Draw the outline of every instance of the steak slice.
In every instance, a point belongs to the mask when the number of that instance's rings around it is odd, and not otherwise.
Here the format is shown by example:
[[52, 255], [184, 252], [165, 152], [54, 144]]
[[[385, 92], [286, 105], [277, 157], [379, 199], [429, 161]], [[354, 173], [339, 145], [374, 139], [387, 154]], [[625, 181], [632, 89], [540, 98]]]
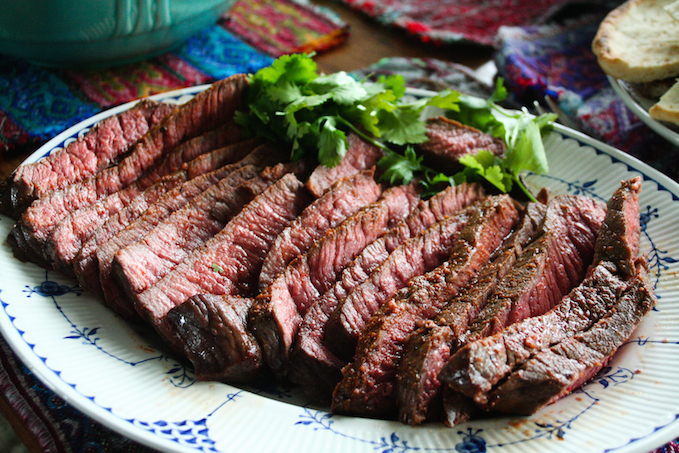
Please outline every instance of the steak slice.
[[331, 408], [334, 413], [376, 416], [389, 416], [396, 408], [396, 375], [405, 342], [418, 323], [431, 318], [462, 288], [467, 285], [517, 223], [519, 215], [511, 198], [505, 195], [492, 197], [484, 201], [460, 233], [458, 241], [451, 252], [449, 261], [426, 274], [413, 278], [408, 285], [389, 299], [369, 321], [360, 339], [353, 361], [342, 369], [343, 378], [334, 390]]
[[602, 232], [597, 240], [594, 257], [594, 262], [608, 261], [616, 265], [618, 272], [624, 275], [632, 276], [637, 274], [635, 260], [639, 253], [639, 239], [641, 230], [639, 208], [639, 194], [641, 190], [641, 177], [635, 177], [622, 182], [620, 188], [615, 191], [607, 203], [607, 214], [602, 227]]
[[566, 395], [590, 379], [608, 362], [622, 344], [626, 341], [642, 320], [643, 316], [653, 308], [656, 302], [653, 286], [646, 273], [645, 260], [640, 258], [636, 274], [631, 279], [629, 287], [608, 312], [588, 329], [580, 332], [565, 340], [539, 352], [510, 374], [508, 378], [488, 395], [489, 408], [500, 411], [528, 415]]
[[374, 167], [383, 155], [382, 150], [375, 146], [363, 140], [356, 134], [350, 133], [347, 137], [348, 145], [346, 154], [342, 159], [339, 165], [331, 168], [321, 165], [311, 174], [306, 183], [308, 189], [315, 197], [319, 197], [336, 182], [364, 170], [368, 170]]
[[442, 116], [427, 119], [426, 125], [428, 141], [417, 145], [418, 149], [424, 157], [425, 162], [432, 168], [436, 168], [451, 174], [460, 170], [459, 160], [462, 156], [470, 154], [475, 155], [481, 150], [486, 150], [497, 156], [503, 156], [506, 150], [506, 146], [503, 140], [474, 128]]
[[[178, 188], [169, 192], [160, 200], [148, 208], [143, 215], [96, 249], [96, 263], [99, 268], [99, 282], [106, 304], [123, 317], [135, 319], [138, 315], [121, 291], [119, 286], [113, 279], [111, 271], [113, 260], [118, 251], [141, 240], [155, 228], [162, 223], [173, 213], [181, 209], [192, 200], [239, 169], [254, 164], [274, 164], [277, 159], [275, 150], [269, 143], [260, 146], [239, 162], [225, 166], [208, 174], [192, 179]], [[243, 183], [240, 172], [230, 178], [228, 184], [234, 187], [234, 191], [238, 193], [235, 187]]]
[[173, 344], [181, 345], [184, 355], [192, 362], [197, 379], [209, 381], [243, 382], [261, 375], [263, 361], [259, 345], [254, 337], [247, 329], [247, 316], [254, 299], [235, 296], [200, 294], [192, 297], [169, 311], [163, 323], [163, 332], [174, 337]]
[[114, 163], [127, 151], [130, 146], [140, 138], [153, 126], [174, 110], [172, 105], [144, 99], [128, 110], [101, 120], [86, 133], [63, 148], [55, 151], [45, 158], [33, 163], [21, 165], [0, 185], [0, 212], [19, 219], [22, 212], [36, 199], [93, 175], [98, 171]]
[[[262, 165], [275, 164], [274, 159], [264, 160], [257, 162], [258, 158], [265, 159], [276, 152], [267, 148], [258, 152], [250, 152], [246, 157], [235, 163], [218, 167], [222, 160], [213, 158], [220, 155], [219, 151], [205, 154], [195, 159], [185, 168], [163, 178], [132, 200], [129, 204], [106, 220], [103, 225], [94, 231], [90, 237], [86, 240], [73, 261], [73, 269], [80, 284], [83, 288], [94, 289], [99, 295], [103, 295], [101, 288], [99, 276], [99, 263], [97, 259], [97, 250], [119, 232], [134, 222], [148, 210], [154, 204], [168, 202], [170, 197], [175, 197], [183, 193], [183, 199], [187, 200], [191, 197], [190, 193], [196, 193], [201, 192], [211, 185], [216, 183], [237, 168], [243, 165], [260, 163]], [[254, 141], [247, 141], [229, 146], [236, 147], [244, 147], [245, 152], [254, 149], [258, 142]]]
[[341, 377], [341, 369], [347, 362], [339, 359], [327, 346], [323, 340], [327, 323], [338, 303], [369, 277], [372, 272], [399, 246], [435, 223], [455, 214], [460, 210], [485, 196], [482, 187], [475, 184], [462, 184], [458, 186], [450, 186], [427, 200], [421, 200], [406, 218], [384, 235], [369, 245], [342, 272], [336, 283], [316, 302], [308, 310], [299, 329], [291, 357], [289, 378], [294, 382], [304, 385], [308, 393], [320, 400], [329, 399], [333, 389]]
[[370, 243], [387, 232], [396, 223], [405, 218], [416, 204], [417, 197], [411, 186], [398, 186], [385, 191], [380, 199], [348, 217], [336, 227], [330, 230], [305, 253], [294, 260], [288, 265], [283, 273], [276, 278], [266, 291], [257, 297], [251, 313], [251, 327], [262, 347], [264, 356], [269, 367], [279, 376], [285, 375], [289, 359], [289, 354], [299, 326], [306, 311], [319, 297], [333, 285], [342, 270]]
[[[602, 203], [582, 196], [560, 195], [550, 200], [543, 226], [543, 234], [523, 250], [515, 265], [497, 287], [493, 295], [458, 342], [458, 346], [498, 333], [509, 325], [527, 318], [545, 313], [557, 304], [570, 290], [581, 282], [594, 253], [594, 244], [605, 214], [605, 207]], [[451, 374], [456, 371], [449, 361], [441, 370], [438, 379], [448, 386]], [[457, 420], [447, 420], [448, 424], [453, 425], [466, 419], [463, 409], [447, 407], [446, 412], [459, 415]], [[455, 398], [449, 397], [447, 402], [462, 401], [462, 397]]]
[[[193, 99], [177, 108], [157, 125], [150, 129], [132, 148], [130, 152], [118, 165], [106, 168], [89, 178], [35, 201], [25, 212], [17, 225], [24, 237], [22, 241], [30, 246], [40, 255], [56, 223], [69, 213], [79, 208], [86, 206], [139, 180], [142, 186], [147, 187], [163, 175], [170, 173], [198, 155], [215, 148], [211, 145], [187, 146], [176, 150], [177, 146], [188, 139], [199, 136], [222, 126], [227, 127], [226, 133], [220, 132], [220, 137], [227, 137], [229, 141], [223, 142], [220, 146], [237, 141], [239, 137], [239, 130], [233, 122], [233, 114], [241, 105], [241, 93], [248, 82], [244, 74], [228, 78], [213, 84], [211, 88], [197, 95]], [[13, 234], [20, 234], [14, 229]]]
[[[493, 297], [481, 311], [470, 327], [462, 342], [468, 342], [499, 332], [507, 326], [523, 319], [545, 313], [560, 301], [563, 296], [583, 280], [588, 265], [592, 262], [595, 241], [605, 215], [605, 205], [597, 201], [581, 196], [561, 195], [554, 198], [549, 202], [543, 227], [543, 234], [524, 249], [515, 266], [497, 288]], [[442, 376], [446, 373], [445, 367]]]
[[542, 231], [541, 227], [545, 217], [546, 205], [541, 203], [529, 203], [524, 211], [518, 227], [503, 244], [497, 256], [488, 264], [483, 267], [466, 289], [455, 296], [433, 320], [426, 322], [410, 335], [406, 343], [397, 379], [399, 418], [402, 422], [413, 425], [422, 423], [428, 418], [435, 419], [441, 402], [442, 384], [438, 378], [439, 372], [457, 348], [459, 339], [463, 336], [470, 324], [492, 295], [497, 285], [507, 274], [524, 248]]
[[[47, 253], [56, 268], [65, 273], [73, 273], [73, 260], [79, 252], [84, 242], [113, 215], [132, 203], [146, 192], [157, 198], [158, 194], [153, 193], [163, 189], [156, 184], [159, 179], [148, 187], [138, 181], [100, 200], [89, 206], [81, 208], [69, 214], [56, 225], [46, 246]], [[230, 163], [237, 162], [251, 152], [256, 143], [255, 141], [248, 141], [217, 149], [194, 159], [188, 162], [180, 172], [184, 174], [186, 180], [211, 171]]]
[[336, 226], [349, 215], [355, 212], [362, 207], [377, 200], [382, 192], [381, 187], [373, 180], [373, 171], [363, 171], [353, 176], [341, 180], [323, 195], [315, 201], [277, 237], [265, 259], [259, 277], [259, 291], [264, 291], [295, 257], [305, 252], [328, 230]]
[[482, 207], [478, 204], [473, 204], [457, 213], [436, 223], [416, 236], [406, 241], [392, 252], [370, 275], [364, 282], [354, 288], [352, 292], [337, 305], [326, 326], [325, 341], [334, 353], [348, 362], [354, 355], [358, 341], [367, 323], [385, 302], [399, 290], [405, 287], [412, 278], [419, 276], [436, 268], [448, 259], [459, 238], [460, 232], [467, 223], [475, 219]]
[[[166, 313], [192, 296], [202, 293], [220, 295], [253, 295], [256, 289], [256, 279], [265, 255], [276, 237], [311, 201], [308, 192], [293, 173], [289, 173], [265, 190], [253, 200], [218, 233], [194, 251], [159, 281], [139, 294], [131, 294], [138, 312], [152, 325], [159, 327]], [[118, 272], [119, 268], [114, 260], [114, 273], [129, 290], [134, 283], [123, 280], [126, 276]]]
[[636, 273], [631, 275], [627, 274], [631, 260], [635, 259], [639, 249], [639, 220], [638, 193], [642, 187], [639, 177], [624, 182], [609, 200], [607, 212], [594, 247], [596, 253], [588, 277], [557, 304], [554, 308], [543, 315], [530, 318], [512, 325], [495, 335], [467, 344], [451, 359], [450, 368], [454, 370], [450, 384], [482, 405], [488, 405], [488, 392], [518, 366], [539, 352], [590, 328], [595, 323], [610, 312], [620, 299], [622, 293], [629, 289], [629, 277], [636, 277], [637, 265], [632, 266]]

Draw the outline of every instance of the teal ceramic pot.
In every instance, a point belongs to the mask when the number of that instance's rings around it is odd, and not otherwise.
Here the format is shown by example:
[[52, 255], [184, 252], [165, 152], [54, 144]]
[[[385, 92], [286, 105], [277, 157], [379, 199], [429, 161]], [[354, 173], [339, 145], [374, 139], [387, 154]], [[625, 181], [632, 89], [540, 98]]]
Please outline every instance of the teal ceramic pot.
[[194, 34], [211, 25], [232, 5], [234, 0], [6, 0], [0, 0], [0, 54], [22, 58], [45, 65], [91, 67], [116, 65], [141, 59], [169, 50]]

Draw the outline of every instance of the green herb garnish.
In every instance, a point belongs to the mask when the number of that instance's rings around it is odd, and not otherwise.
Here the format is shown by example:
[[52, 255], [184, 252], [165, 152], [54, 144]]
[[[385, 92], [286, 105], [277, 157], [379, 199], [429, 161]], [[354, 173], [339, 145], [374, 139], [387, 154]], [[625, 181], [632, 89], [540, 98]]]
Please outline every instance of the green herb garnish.
[[[523, 170], [547, 173], [547, 164], [540, 132], [556, 118], [552, 115], [532, 116], [527, 111], [515, 112], [503, 109], [497, 103], [506, 98], [506, 90], [500, 80], [490, 99], [482, 99], [447, 90], [432, 97], [423, 97], [411, 102], [404, 101], [405, 83], [402, 76], [380, 77], [376, 83], [355, 79], [343, 72], [327, 75], [318, 74], [316, 64], [309, 55], [293, 54], [280, 57], [267, 67], [250, 76], [250, 84], [246, 94], [247, 111], [236, 112], [236, 121], [257, 135], [290, 145], [292, 160], [311, 155], [321, 164], [332, 167], [340, 163], [347, 150], [347, 135], [350, 131], [385, 150], [385, 157], [378, 163], [384, 172], [383, 179], [391, 184], [407, 183], [418, 177], [427, 191], [434, 191], [442, 185], [483, 179], [504, 192], [509, 192], [516, 182], [530, 199], [534, 199], [521, 182], [519, 176]], [[504, 139], [508, 149], [505, 157], [501, 159], [484, 150], [475, 156], [465, 156], [460, 161], [466, 168], [456, 175], [446, 175], [424, 166], [412, 146], [427, 140], [423, 110], [429, 106], [442, 108], [452, 118]]]
[[259, 135], [267, 137], [277, 142], [283, 141], [291, 145], [293, 160], [314, 152], [320, 163], [329, 167], [337, 165], [346, 153], [347, 141], [346, 135], [350, 130], [381, 148], [426, 142], [426, 123], [421, 117], [425, 107], [429, 105], [455, 110], [459, 92], [445, 91], [434, 97], [421, 99], [411, 102], [404, 102], [405, 84], [403, 77], [398, 75], [382, 78], [377, 82], [358, 81], [344, 72], [327, 75], [318, 75], [316, 64], [309, 55], [293, 54], [280, 57], [270, 66], [262, 69], [250, 77], [250, 84], [245, 98], [250, 112], [237, 112], [236, 121]]

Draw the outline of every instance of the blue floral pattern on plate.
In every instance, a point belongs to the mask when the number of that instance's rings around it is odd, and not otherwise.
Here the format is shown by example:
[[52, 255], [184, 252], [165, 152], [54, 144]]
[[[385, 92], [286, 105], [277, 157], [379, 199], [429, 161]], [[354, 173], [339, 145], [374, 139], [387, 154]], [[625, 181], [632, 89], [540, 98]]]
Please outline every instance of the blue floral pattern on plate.
[[[574, 193], [605, 200], [621, 180], [636, 173], [645, 177], [642, 198], [642, 246], [648, 257], [661, 301], [652, 316], [621, 349], [612, 362], [584, 387], [531, 417], [514, 417], [474, 420], [452, 429], [436, 424], [413, 428], [393, 422], [334, 416], [326, 408], [309, 405], [300, 389], [279, 386], [267, 381], [236, 387], [219, 383], [197, 382], [191, 369], [162, 348], [149, 333], [129, 327], [66, 277], [14, 260], [6, 244], [0, 262], [8, 276], [0, 284], [0, 329], [18, 354], [41, 379], [83, 411], [124, 434], [161, 450], [181, 452], [223, 452], [245, 446], [300, 451], [325, 450], [328, 445], [350, 450], [387, 453], [419, 451], [470, 452], [499, 451], [520, 446], [521, 451], [619, 451], [623, 452], [644, 451], [649, 441], [658, 446], [678, 432], [679, 397], [668, 397], [667, 405], [653, 400], [653, 410], [661, 413], [640, 423], [634, 416], [596, 425], [597, 433], [606, 432], [610, 439], [604, 444], [582, 444], [602, 410], [615, 403], [640, 411], [641, 402], [630, 395], [643, 391], [649, 379], [663, 380], [665, 371], [656, 357], [674, 353], [679, 342], [679, 329], [669, 321], [679, 313], [679, 290], [676, 279], [679, 244], [669, 232], [679, 220], [679, 185], [645, 165], [577, 133], [558, 127], [547, 146], [553, 171], [547, 176], [527, 175], [526, 180], [533, 187], [549, 186], [554, 193]], [[94, 123], [91, 119], [61, 134], [35, 153], [33, 160], [70, 141]], [[79, 367], [84, 360], [93, 362], [91, 369], [102, 369], [101, 382], [85, 376]], [[197, 88], [158, 96], [176, 103], [196, 92]], [[0, 227], [5, 234], [11, 227], [11, 220], [0, 217]], [[106, 387], [112, 383], [121, 386], [113, 396]], [[670, 364], [672, 373], [679, 376], [679, 365]], [[667, 381], [666, 387], [674, 386], [676, 381]], [[592, 172], [589, 167], [608, 170]], [[618, 433], [623, 426], [628, 432]]]

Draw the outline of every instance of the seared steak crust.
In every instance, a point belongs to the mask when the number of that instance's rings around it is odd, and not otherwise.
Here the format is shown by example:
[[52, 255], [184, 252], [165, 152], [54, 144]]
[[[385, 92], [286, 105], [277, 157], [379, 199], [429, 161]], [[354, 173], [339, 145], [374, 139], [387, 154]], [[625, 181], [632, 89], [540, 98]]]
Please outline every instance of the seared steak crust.
[[304, 254], [292, 261], [281, 275], [275, 279], [265, 292], [258, 296], [252, 310], [251, 326], [263, 349], [264, 355], [270, 368], [279, 375], [285, 374], [289, 359], [289, 353], [303, 316], [311, 305], [326, 291], [332, 286], [343, 269], [370, 243], [387, 232], [396, 223], [405, 218], [416, 204], [417, 198], [411, 187], [399, 186], [385, 191], [380, 199], [349, 216], [335, 228], [330, 230]]
[[426, 200], [422, 200], [405, 219], [383, 236], [367, 246], [353, 262], [343, 270], [337, 281], [307, 312], [300, 327], [292, 354], [289, 378], [295, 382], [305, 385], [310, 394], [321, 399], [328, 399], [335, 385], [341, 378], [340, 370], [347, 362], [336, 357], [323, 341], [326, 325], [337, 304], [369, 277], [372, 272], [399, 246], [435, 223], [441, 221], [483, 197], [483, 188], [474, 184], [463, 184], [458, 186], [451, 186]]
[[264, 291], [295, 257], [305, 252], [328, 230], [336, 226], [349, 215], [355, 212], [362, 207], [377, 200], [381, 193], [381, 187], [373, 180], [373, 171], [365, 171], [341, 180], [323, 195], [315, 201], [277, 237], [264, 262], [259, 277], [259, 290]]
[[353, 361], [342, 370], [343, 378], [333, 392], [332, 412], [362, 415], [388, 415], [396, 409], [396, 375], [405, 342], [418, 323], [431, 318], [461, 289], [469, 282], [513, 228], [518, 220], [518, 213], [512, 200], [507, 196], [496, 196], [483, 202], [482, 207], [461, 231], [459, 240], [453, 248], [450, 259], [434, 270], [411, 280], [409, 284], [389, 299], [369, 321], [361, 338]]
[[[539, 203], [529, 203], [517, 228], [504, 243], [496, 257], [488, 264], [484, 266], [466, 289], [455, 296], [433, 320], [426, 322], [410, 335], [406, 343], [398, 375], [398, 397], [399, 417], [402, 422], [410, 424], [420, 424], [428, 418], [436, 418], [438, 411], [431, 408], [440, 406], [442, 384], [438, 378], [439, 372], [458, 347], [459, 340], [493, 293], [499, 281], [505, 277], [524, 248], [540, 233], [546, 210], [546, 205]], [[454, 416], [459, 417], [462, 415], [459, 410]]]
[[589, 328], [538, 353], [524, 363], [501, 384], [488, 395], [489, 408], [505, 412], [528, 415], [569, 393], [593, 377], [610, 359], [617, 350], [630, 336], [645, 314], [653, 308], [656, 302], [653, 286], [646, 275], [645, 262], [641, 260], [628, 288], [606, 315]]
[[254, 299], [235, 296], [221, 296], [206, 294], [201, 294], [193, 296], [169, 311], [161, 326], [165, 338], [173, 338], [172, 344], [177, 345], [193, 365], [197, 379], [233, 382], [244, 382], [261, 374], [263, 361], [260, 348], [255, 338], [247, 329], [247, 316]]
[[0, 186], [0, 212], [18, 219], [23, 211], [36, 199], [93, 175], [98, 171], [116, 162], [129, 148], [135, 142], [153, 126], [173, 110], [174, 106], [145, 99], [139, 102], [132, 108], [116, 115], [104, 119], [98, 123], [85, 134], [63, 148], [36, 162], [19, 166]]
[[[640, 178], [625, 181], [609, 200], [604, 221], [596, 239], [594, 260], [588, 276], [552, 309], [543, 315], [530, 318], [512, 325], [498, 334], [469, 343], [454, 356], [447, 367], [454, 371], [447, 382], [454, 388], [473, 398], [480, 406], [521, 413], [529, 413], [563, 395], [593, 375], [607, 359], [604, 352], [620, 342], [619, 336], [629, 335], [640, 319], [639, 313], [645, 313], [654, 302], [651, 287], [646, 276], [645, 262], [635, 259], [639, 249], [639, 224], [638, 193], [641, 189]], [[606, 343], [596, 364], [587, 361], [590, 356], [585, 355], [577, 375], [565, 368], [558, 371], [554, 368], [540, 368], [538, 357], [551, 357], [549, 350], [557, 351], [557, 345], [571, 345], [591, 341], [594, 337]], [[531, 378], [537, 385], [540, 380], [546, 382], [532, 389], [530, 397], [521, 402], [516, 400], [524, 390], [519, 390], [531, 366], [535, 367]], [[618, 326], [617, 321], [603, 320], [607, 318], [614, 319], [620, 304], [625, 304], [625, 322], [633, 325]], [[552, 367], [560, 363], [560, 358], [553, 358]], [[571, 380], [569, 385], [564, 384], [567, 374]], [[539, 377], [536, 369], [544, 373]], [[540, 395], [533, 399], [533, 392]]]
[[364, 282], [357, 286], [337, 307], [327, 323], [325, 340], [334, 352], [340, 357], [348, 361], [354, 354], [358, 340], [371, 316], [378, 311], [381, 305], [400, 289], [406, 286], [411, 279], [432, 270], [442, 264], [449, 256], [462, 228], [479, 213], [480, 206], [476, 204], [464, 209], [456, 215], [441, 220], [395, 249]]

